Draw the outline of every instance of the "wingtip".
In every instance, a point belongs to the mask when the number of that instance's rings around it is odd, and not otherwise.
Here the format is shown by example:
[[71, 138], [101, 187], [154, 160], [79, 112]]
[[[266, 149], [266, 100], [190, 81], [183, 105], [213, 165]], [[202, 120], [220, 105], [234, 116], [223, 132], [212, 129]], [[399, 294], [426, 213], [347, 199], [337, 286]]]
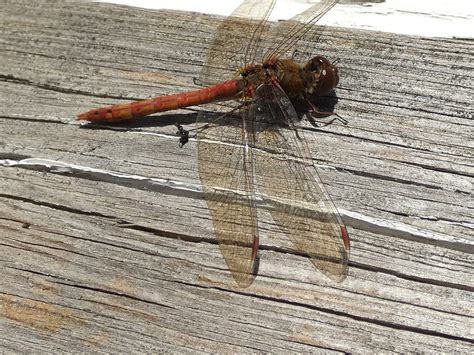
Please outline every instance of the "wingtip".
[[348, 234], [346, 226], [342, 225], [341, 228], [341, 233], [345, 249], [348, 251], [350, 250], [350, 243], [349, 234]]

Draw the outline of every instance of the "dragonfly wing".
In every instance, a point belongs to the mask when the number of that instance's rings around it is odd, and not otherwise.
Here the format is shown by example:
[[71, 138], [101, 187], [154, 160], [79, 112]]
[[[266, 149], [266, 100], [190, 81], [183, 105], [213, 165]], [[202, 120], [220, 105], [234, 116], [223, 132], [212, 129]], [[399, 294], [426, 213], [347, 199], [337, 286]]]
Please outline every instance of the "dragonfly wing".
[[198, 149], [199, 173], [208, 207], [211, 214], [215, 233], [218, 239], [220, 249], [235, 280], [242, 287], [247, 287], [252, 283], [255, 276], [257, 262], [258, 244], [258, 230], [253, 179], [253, 164], [252, 151], [245, 146], [246, 138], [246, 115], [228, 113], [224, 116], [219, 118], [218, 122], [212, 123], [212, 119], [201, 113], [200, 120], [210, 125], [199, 134]]
[[286, 55], [292, 55], [297, 46], [298, 42], [304, 38], [308, 38], [313, 44], [317, 39], [318, 35], [322, 33], [321, 27], [316, 26], [316, 23], [340, 1], [338, 0], [322, 0], [318, 3], [317, 3], [305, 11], [286, 21], [284, 21], [278, 24], [275, 29], [269, 32], [267, 40], [270, 45], [263, 60], [280, 57]]
[[333, 280], [341, 281], [346, 277], [349, 253], [349, 238], [346, 229], [313, 164], [311, 156], [301, 130], [297, 131], [293, 126], [298, 120], [297, 115], [289, 99], [281, 88], [273, 84], [263, 84], [257, 90], [251, 111], [255, 118], [255, 143], [256, 173], [258, 187], [270, 205], [270, 212], [275, 222], [288, 236], [298, 251], [309, 255], [316, 267]]
[[268, 29], [267, 20], [274, 6], [275, 0], [246, 0], [228, 17], [218, 26], [215, 36], [211, 43], [205, 64], [199, 77], [199, 81], [204, 84], [215, 84], [235, 77], [239, 68], [253, 62], [262, 35]]

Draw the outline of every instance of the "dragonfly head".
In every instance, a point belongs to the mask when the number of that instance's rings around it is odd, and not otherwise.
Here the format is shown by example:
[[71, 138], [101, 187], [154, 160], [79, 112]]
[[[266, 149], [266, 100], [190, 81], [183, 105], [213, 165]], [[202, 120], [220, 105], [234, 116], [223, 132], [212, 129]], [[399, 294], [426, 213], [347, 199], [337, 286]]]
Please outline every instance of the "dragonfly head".
[[337, 67], [326, 58], [322, 56], [315, 56], [304, 65], [303, 70], [303, 76], [305, 83], [306, 93], [310, 95], [323, 95], [328, 93], [337, 86], [339, 79], [338, 71]]

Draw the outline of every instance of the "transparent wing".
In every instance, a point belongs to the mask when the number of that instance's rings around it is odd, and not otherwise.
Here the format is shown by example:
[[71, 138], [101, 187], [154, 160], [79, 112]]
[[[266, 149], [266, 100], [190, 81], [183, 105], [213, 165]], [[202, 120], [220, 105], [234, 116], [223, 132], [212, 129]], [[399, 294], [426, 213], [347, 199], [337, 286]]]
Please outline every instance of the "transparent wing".
[[269, 32], [267, 40], [269, 44], [268, 50], [263, 59], [265, 61], [269, 59], [292, 54], [297, 47], [298, 42], [304, 38], [308, 38], [313, 44], [323, 29], [315, 24], [334, 6], [340, 1], [336, 0], [321, 0], [320, 2], [314, 5], [305, 11], [295, 16], [289, 20], [281, 22], [273, 30]]
[[315, 266], [334, 281], [342, 281], [347, 273], [349, 250], [349, 238], [345, 227], [333, 203], [325, 189], [314, 166], [302, 132], [295, 129], [294, 124], [299, 120], [289, 99], [280, 87], [270, 84], [263, 84], [257, 90], [250, 114], [255, 116], [255, 150], [257, 183], [260, 190], [271, 205], [270, 212], [275, 222], [288, 236], [298, 251], [309, 255]]
[[228, 113], [215, 122], [216, 114], [201, 114], [199, 121], [210, 125], [199, 134], [198, 149], [199, 173], [208, 207], [211, 214], [215, 233], [218, 239], [220, 249], [235, 280], [242, 287], [249, 286], [253, 281], [256, 272], [258, 245], [258, 230], [253, 179], [253, 160], [252, 153], [245, 145], [247, 138], [246, 126], [248, 126], [247, 118], [245, 112], [237, 112], [236, 114]]
[[257, 53], [262, 35], [268, 28], [267, 20], [273, 8], [275, 0], [246, 0], [228, 17], [219, 25], [215, 37], [211, 43], [207, 57], [207, 60], [199, 77], [200, 82], [206, 84], [213, 84], [227, 80], [235, 77], [239, 68], [253, 62]]

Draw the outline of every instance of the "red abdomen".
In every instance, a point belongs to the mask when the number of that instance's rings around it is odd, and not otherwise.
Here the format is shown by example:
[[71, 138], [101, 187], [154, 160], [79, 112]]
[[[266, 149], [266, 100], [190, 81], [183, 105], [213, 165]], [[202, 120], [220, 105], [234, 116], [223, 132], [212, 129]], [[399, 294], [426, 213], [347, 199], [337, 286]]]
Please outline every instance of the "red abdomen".
[[231, 80], [220, 84], [199, 90], [188, 92], [167, 96], [162, 96], [146, 100], [133, 102], [128, 104], [121, 104], [95, 109], [78, 115], [78, 120], [83, 120], [95, 122], [100, 121], [116, 122], [144, 116], [159, 112], [162, 112], [197, 105], [208, 103], [219, 100], [232, 98], [242, 90], [240, 80]]

